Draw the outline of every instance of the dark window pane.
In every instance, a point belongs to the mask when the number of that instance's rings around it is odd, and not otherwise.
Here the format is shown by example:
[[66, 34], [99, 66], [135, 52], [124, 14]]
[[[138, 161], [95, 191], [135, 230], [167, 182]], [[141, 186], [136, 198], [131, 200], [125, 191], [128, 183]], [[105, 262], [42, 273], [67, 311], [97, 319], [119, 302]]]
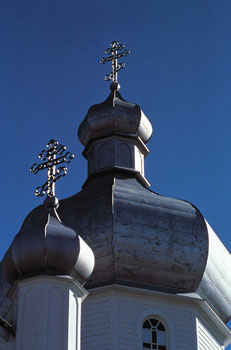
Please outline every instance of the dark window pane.
[[159, 345], [159, 350], [166, 350], [166, 346]]
[[149, 328], [150, 330], [151, 326], [148, 320], [146, 320], [143, 325], [143, 328]]
[[159, 329], [157, 330], [165, 331], [165, 328], [161, 322], [160, 322], [157, 328]]
[[152, 344], [152, 349], [158, 349], [156, 344]]
[[157, 341], [156, 331], [154, 330], [152, 330], [152, 342], [154, 343], [158, 342]]
[[155, 319], [150, 319], [150, 321], [153, 327], [154, 326], [155, 327], [158, 323], [159, 321]]
[[143, 343], [143, 347], [147, 348], [151, 348], [151, 344], [145, 343]]

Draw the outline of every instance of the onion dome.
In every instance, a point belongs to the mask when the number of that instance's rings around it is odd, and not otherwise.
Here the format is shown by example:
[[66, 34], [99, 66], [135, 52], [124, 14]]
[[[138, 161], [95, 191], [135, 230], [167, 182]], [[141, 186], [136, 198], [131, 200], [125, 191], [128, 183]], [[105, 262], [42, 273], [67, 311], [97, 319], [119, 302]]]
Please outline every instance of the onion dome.
[[[206, 225], [201, 214], [194, 206], [187, 202], [161, 196], [147, 189], [129, 174], [109, 174], [105, 173], [91, 178], [80, 193], [60, 202], [60, 214], [64, 221], [72, 221], [74, 227], [78, 227], [81, 234], [94, 251], [96, 262], [95, 269], [87, 284], [88, 288], [92, 288], [113, 283], [174, 293], [195, 292], [204, 274], [208, 253], [208, 237]], [[69, 217], [72, 212], [72, 219]]]
[[[137, 106], [130, 107], [115, 90], [104, 103], [91, 107], [79, 129], [80, 140], [85, 146], [84, 155], [88, 161], [88, 178], [80, 192], [69, 198], [60, 201], [59, 212], [62, 222], [80, 235], [93, 251], [95, 256], [95, 269], [86, 284], [86, 288], [90, 289], [102, 286], [116, 284], [174, 294], [196, 293], [197, 297], [203, 298], [225, 323], [231, 316], [231, 274], [229, 273], [231, 265], [231, 256], [195, 206], [187, 201], [169, 198], [151, 191], [144, 176], [144, 159], [148, 152], [145, 143], [151, 135], [151, 126], [147, 127], [148, 133], [144, 138], [143, 125], [150, 125], [146, 121], [137, 123]], [[40, 260], [31, 254], [29, 259], [24, 258], [24, 245], [14, 243], [4, 259], [9, 261], [6, 276], [12, 280], [19, 269], [23, 274], [38, 270], [49, 271], [52, 262], [54, 271], [60, 270], [60, 263], [53, 259], [53, 253], [49, 249], [50, 259], [47, 258], [45, 247], [46, 242], [45, 225], [48, 213], [40, 206], [29, 214], [19, 234], [22, 238], [28, 236], [27, 251], [31, 253], [33, 236], [41, 237], [33, 228], [38, 227], [43, 237], [44, 245], [38, 243], [40, 253], [44, 258]], [[69, 265], [69, 273], [83, 274], [78, 262], [82, 255], [75, 251], [75, 257]], [[127, 130], [119, 125], [114, 128], [115, 123], [108, 121], [106, 115], [115, 120], [120, 117], [120, 110], [124, 111]], [[48, 234], [48, 239], [53, 239], [53, 235]], [[87, 121], [90, 114], [91, 124]], [[62, 261], [69, 258], [66, 254]], [[132, 117], [128, 123], [128, 116]]]
[[124, 100], [118, 91], [118, 84], [112, 82], [111, 87], [111, 92], [107, 99], [102, 103], [94, 105], [90, 108], [86, 116], [80, 125], [78, 131], [78, 136], [81, 143], [86, 147], [83, 153], [88, 162], [88, 175], [90, 176], [97, 173], [106, 171], [117, 168], [121, 171], [123, 170], [133, 172], [139, 181], [140, 181], [146, 186], [150, 186], [144, 175], [144, 159], [148, 153], [148, 149], [145, 145], [151, 137], [153, 129], [150, 122], [137, 104], [131, 103]]
[[16, 236], [7, 252], [3, 260], [3, 272], [7, 281], [12, 284], [15, 280], [25, 278], [25, 277], [45, 274], [46, 275], [69, 275], [76, 279], [82, 284], [88, 279], [92, 272], [94, 267], [94, 256], [92, 251], [82, 238], [70, 227], [63, 225], [57, 214], [56, 209], [58, 206], [58, 201], [56, 197], [47, 197], [43, 206], [36, 209], [36, 215], [33, 215], [25, 221], [20, 231]]
[[105, 137], [114, 134], [127, 137], [139, 137], [145, 145], [152, 135], [152, 125], [141, 109], [137, 104], [131, 103], [123, 99], [119, 92], [112, 88], [109, 96], [104, 102], [92, 106], [89, 110], [83, 121], [80, 125], [78, 131], [78, 136], [81, 142], [85, 147], [94, 139]]
[[199, 210], [192, 204], [186, 201], [174, 199], [162, 196], [148, 189], [148, 183], [144, 176], [144, 159], [148, 152], [145, 144], [150, 137], [152, 128], [150, 122], [145, 117], [142, 122], [143, 114], [139, 108], [141, 119], [137, 119], [139, 106], [125, 102], [115, 89], [104, 103], [90, 107], [88, 114], [80, 125], [78, 134], [81, 142], [86, 146], [83, 153], [88, 161], [88, 179], [83, 186], [82, 191], [72, 197], [62, 201], [60, 205], [60, 215], [64, 221], [71, 222], [74, 229], [78, 227], [79, 232], [94, 251], [96, 262], [95, 270], [85, 286], [91, 288], [112, 284], [118, 284], [176, 294], [181, 293], [195, 293], [207, 302], [223, 321], [227, 321], [231, 316], [231, 296], [228, 292], [231, 288], [231, 275], [227, 273], [231, 266], [231, 257], [229, 253], [209, 226]]
[[229, 273], [231, 265], [231, 258], [230, 254], [210, 227], [198, 209], [187, 201], [169, 198], [153, 192], [140, 183], [131, 173], [120, 172], [116, 170], [115, 172], [98, 174], [90, 178], [80, 192], [75, 195], [60, 202], [60, 214], [63, 220], [71, 222], [74, 229], [78, 227], [79, 232], [94, 252], [96, 261], [94, 272], [85, 286], [89, 289], [113, 284], [117, 284], [139, 288], [159, 291], [172, 294], [196, 293], [199, 297], [203, 298], [225, 323], [231, 316], [231, 274]]

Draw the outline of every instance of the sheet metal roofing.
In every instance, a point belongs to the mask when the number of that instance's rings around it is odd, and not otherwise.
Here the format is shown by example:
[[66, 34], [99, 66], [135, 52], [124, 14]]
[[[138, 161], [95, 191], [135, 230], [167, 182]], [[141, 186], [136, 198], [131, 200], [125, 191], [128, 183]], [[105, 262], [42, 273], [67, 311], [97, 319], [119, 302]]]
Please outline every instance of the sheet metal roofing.
[[[76, 232], [76, 231], [62, 223], [53, 205], [49, 208], [44, 204], [38, 217], [35, 209], [35, 214], [29, 215], [18, 234], [15, 237], [4, 257], [2, 266], [5, 279], [12, 284], [18, 279], [40, 275], [68, 275], [73, 277], [83, 284], [88, 279], [92, 272], [94, 267], [94, 255], [91, 249]], [[48, 197], [46, 201], [50, 202]]]
[[[88, 289], [111, 284], [118, 284], [159, 291], [173, 294], [182, 293], [195, 293], [205, 300], [224, 322], [231, 318], [231, 258], [229, 253], [209, 226], [198, 209], [189, 202], [165, 197], [151, 191], [137, 177], [135, 172], [111, 166], [110, 169], [104, 169], [90, 176], [80, 192], [69, 198], [60, 201], [58, 213], [63, 223], [77, 232], [86, 242], [94, 252], [96, 261], [94, 271], [86, 285]], [[28, 223], [38, 223], [44, 214], [44, 207], [40, 206], [31, 212], [25, 221], [24, 226]], [[108, 105], [104, 103], [96, 107], [98, 121], [101, 115], [106, 128], [107, 122]], [[131, 123], [130, 113], [138, 108], [131, 109], [124, 103], [123, 108], [124, 125]], [[95, 142], [93, 136], [89, 136], [90, 128], [81, 141], [86, 145], [90, 142]], [[119, 117], [120, 110], [110, 105], [114, 119]], [[97, 134], [97, 142], [100, 137], [103, 139], [108, 137], [108, 132]], [[123, 131], [124, 135], [120, 135], [125, 141], [131, 136]], [[119, 131], [110, 129], [110, 138]], [[134, 132], [133, 137], [141, 138], [140, 133]], [[79, 135], [84, 131], [81, 125]], [[2, 285], [6, 288], [6, 281]], [[91, 113], [95, 113], [94, 107]]]
[[141, 109], [137, 104], [131, 103], [124, 100], [117, 90], [115, 96], [113, 90], [104, 102], [91, 106], [86, 116], [80, 125], [78, 131], [78, 136], [82, 144], [86, 146], [94, 139], [107, 136], [107, 135], [114, 134], [132, 137], [139, 137], [146, 144], [152, 135], [152, 125]]

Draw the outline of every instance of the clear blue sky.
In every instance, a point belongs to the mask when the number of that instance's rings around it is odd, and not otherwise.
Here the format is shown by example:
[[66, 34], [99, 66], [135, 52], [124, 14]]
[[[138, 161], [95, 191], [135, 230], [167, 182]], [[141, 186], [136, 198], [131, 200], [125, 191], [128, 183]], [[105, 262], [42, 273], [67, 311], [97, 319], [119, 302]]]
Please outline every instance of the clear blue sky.
[[229, 250], [231, 246], [230, 217], [231, 140], [230, 135], [231, 97], [231, 0], [135, 0], [131, 1], [93, 0], [0, 0], [0, 104], [1, 126], [0, 132], [1, 148], [1, 239], [0, 256], [1, 258], [20, 227], [25, 217], [32, 208], [40, 204], [42, 200], [34, 197], [34, 189], [45, 181], [45, 174], [35, 176], [29, 173], [30, 166], [37, 161], [37, 155], [51, 137], [57, 139], [76, 155], [69, 167], [68, 177], [62, 179], [57, 186], [57, 195], [60, 199], [78, 192], [86, 177], [87, 165], [81, 153], [83, 149], [77, 138], [77, 128], [91, 105], [103, 101], [109, 93], [109, 84], [103, 80], [105, 74], [110, 72], [110, 65], [100, 65], [99, 61], [111, 41], [119, 40], [132, 52], [126, 60], [127, 67], [119, 75], [122, 96], [129, 101], [139, 104], [153, 124], [154, 134], [148, 145], [150, 152], [146, 159], [146, 176], [153, 190], [163, 195], [188, 200], [198, 207]]

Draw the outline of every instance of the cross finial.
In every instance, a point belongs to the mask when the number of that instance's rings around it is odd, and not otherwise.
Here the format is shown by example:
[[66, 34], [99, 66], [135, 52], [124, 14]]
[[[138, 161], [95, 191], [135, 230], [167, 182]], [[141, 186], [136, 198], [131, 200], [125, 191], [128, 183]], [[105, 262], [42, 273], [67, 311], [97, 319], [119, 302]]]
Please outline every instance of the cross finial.
[[104, 64], [109, 61], [112, 61], [112, 72], [109, 74], [105, 75], [105, 80], [107, 81], [112, 80], [113, 83], [118, 83], [118, 72], [125, 67], [125, 63], [118, 63], [119, 58], [128, 56], [131, 52], [128, 50], [124, 50], [126, 46], [116, 41], [114, 41], [110, 44], [110, 48], [105, 49], [105, 54], [110, 55], [107, 57], [103, 57], [100, 61], [100, 63]]
[[67, 168], [63, 166], [56, 168], [57, 165], [64, 163], [70, 163], [75, 156], [71, 153], [66, 151], [66, 147], [56, 141], [51, 139], [46, 146], [49, 150], [42, 150], [38, 156], [43, 162], [39, 164], [34, 163], [30, 169], [31, 173], [37, 174], [41, 170], [48, 169], [48, 179], [43, 185], [36, 188], [35, 195], [38, 196], [43, 196], [46, 192], [48, 197], [55, 197], [55, 182], [61, 177], [65, 176], [67, 173]]

